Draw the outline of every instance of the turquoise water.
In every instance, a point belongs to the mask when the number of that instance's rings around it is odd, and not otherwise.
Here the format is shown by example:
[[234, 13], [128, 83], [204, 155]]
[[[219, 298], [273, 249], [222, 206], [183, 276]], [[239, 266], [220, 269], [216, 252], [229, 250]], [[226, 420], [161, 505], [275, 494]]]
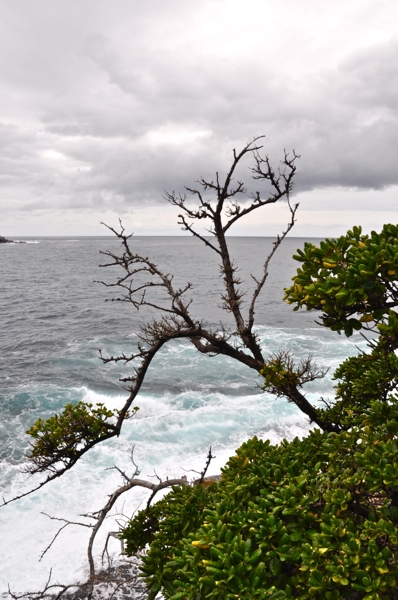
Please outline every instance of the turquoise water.
[[[137, 402], [140, 408], [137, 416], [126, 424], [120, 437], [95, 448], [71, 471], [38, 492], [0, 510], [1, 537], [0, 542], [0, 593], [6, 593], [8, 582], [14, 591], [40, 588], [47, 579], [51, 567], [54, 579], [65, 582], [83, 577], [88, 529], [76, 526], [67, 528], [40, 562], [40, 556], [59, 526], [41, 512], [75, 521], [83, 519], [77, 515], [101, 508], [121, 480], [113, 465], [132, 472], [130, 457], [132, 445], [143, 477], [160, 476], [196, 476], [190, 469], [201, 471], [210, 445], [216, 455], [208, 474], [217, 472], [238, 445], [250, 436], [256, 435], [273, 441], [305, 434], [309, 424], [291, 403], [261, 393], [259, 377], [249, 369], [221, 356], [211, 358], [199, 355], [186, 341], [168, 344], [153, 362]], [[99, 269], [100, 250], [118, 250], [117, 240], [109, 238], [41, 238], [26, 244], [0, 246], [1, 261], [0, 330], [2, 334], [0, 364], [0, 475], [2, 494], [7, 499], [28, 489], [41, 479], [29, 478], [21, 472], [30, 443], [24, 432], [38, 417], [45, 418], [58, 411], [68, 402], [86, 401], [103, 402], [110, 407], [120, 407], [127, 394], [118, 380], [129, 373], [129, 367], [101, 363], [98, 358], [99, 347], [106, 354], [127, 353], [136, 347], [138, 326], [149, 316], [125, 304], [104, 302], [112, 297], [109, 289], [93, 281], [105, 278], [110, 281], [113, 275], [110, 269]], [[297, 358], [312, 354], [321, 366], [330, 368], [329, 376], [308, 386], [307, 395], [313, 401], [334, 394], [330, 375], [341, 360], [358, 351], [354, 343], [363, 344], [359, 337], [353, 342], [317, 327], [311, 313], [295, 313], [281, 301], [283, 287], [288, 285], [296, 267], [291, 256], [303, 240], [287, 239], [272, 264], [266, 290], [257, 305], [257, 330], [266, 354], [289, 348]], [[177, 283], [194, 282], [192, 314], [217, 328], [225, 316], [219, 307], [221, 287], [218, 266], [210, 251], [192, 238], [134, 238], [137, 251], [150, 257], [168, 272], [175, 272]], [[260, 275], [262, 260], [273, 240], [262, 238], [230, 238], [230, 247], [241, 267], [240, 276], [250, 287], [250, 273]], [[96, 549], [99, 554], [107, 532], [115, 530], [148, 496], [144, 491], [136, 490], [119, 505], [113, 518], [108, 520]], [[120, 548], [114, 541], [109, 549], [116, 555]]]

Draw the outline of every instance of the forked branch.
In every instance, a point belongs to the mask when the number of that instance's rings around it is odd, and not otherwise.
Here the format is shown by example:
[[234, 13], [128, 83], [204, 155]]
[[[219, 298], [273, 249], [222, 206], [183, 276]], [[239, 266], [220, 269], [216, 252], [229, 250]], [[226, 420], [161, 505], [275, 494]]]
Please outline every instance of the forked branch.
[[[204, 321], [193, 314], [192, 281], [181, 287], [175, 286], [172, 275], [164, 271], [149, 258], [133, 251], [133, 241], [120, 222], [120, 230], [107, 226], [121, 242], [122, 250], [120, 254], [108, 251], [103, 253], [109, 260], [101, 267], [118, 267], [120, 272], [114, 282], [104, 282], [107, 288], [121, 290], [121, 296], [113, 297], [113, 301], [129, 302], [137, 310], [148, 308], [155, 309], [161, 316], [143, 325], [139, 334], [140, 344], [131, 354], [123, 353], [117, 356], [100, 356], [104, 363], [121, 362], [133, 365], [133, 372], [120, 380], [129, 385], [130, 394], [114, 419], [105, 419], [95, 435], [83, 437], [80, 444], [71, 445], [62, 440], [57, 448], [43, 457], [38, 456], [33, 445], [31, 473], [47, 471], [49, 475], [43, 484], [59, 476], [74, 465], [90, 448], [102, 441], [119, 435], [124, 422], [131, 414], [136, 399], [153, 359], [166, 343], [179, 339], [188, 339], [201, 354], [228, 356], [260, 373], [266, 362], [255, 330], [255, 306], [267, 280], [269, 263], [282, 242], [294, 225], [298, 204], [291, 206], [290, 199], [298, 154], [285, 152], [279, 168], [275, 170], [267, 156], [261, 157], [260, 135], [238, 152], [234, 150], [232, 164], [223, 179], [217, 171], [214, 179], [201, 178], [195, 187], [187, 187], [186, 192], [197, 201], [197, 207], [192, 207], [186, 194], [166, 193], [169, 202], [181, 209], [180, 222], [184, 228], [203, 241], [206, 246], [215, 251], [220, 260], [220, 271], [224, 288], [221, 298], [223, 308], [233, 316], [234, 328], [223, 326], [215, 331], [204, 325]], [[285, 197], [290, 215], [286, 228], [276, 239], [269, 254], [264, 257], [262, 274], [258, 277], [252, 275], [256, 286], [249, 299], [237, 273], [237, 267], [231, 259], [226, 233], [237, 221], [253, 211], [278, 201]], [[242, 180], [234, 181], [238, 167], [246, 155], [255, 161], [250, 170], [256, 183], [266, 183], [272, 191], [264, 196], [258, 191], [248, 192]], [[315, 411], [307, 400], [304, 404], [302, 392], [294, 392], [293, 387], [288, 398], [313, 419]], [[196, 229], [196, 222], [208, 221], [213, 238], [209, 239]], [[161, 301], [158, 291], [163, 292]], [[328, 428], [324, 422], [321, 427]]]
[[[109, 415], [104, 408], [81, 407], [83, 414], [62, 429], [49, 427], [49, 421], [36, 423], [34, 435], [36, 442], [32, 445], [30, 473], [48, 473], [47, 478], [34, 489], [38, 489], [71, 468], [92, 447], [105, 440], [120, 435], [125, 420], [135, 413], [134, 403], [154, 358], [169, 341], [186, 339], [202, 354], [227, 356], [263, 375], [269, 390], [276, 395], [283, 395], [325, 431], [336, 431], [336, 426], [320, 419], [316, 409], [303, 394], [302, 385], [326, 374], [307, 359], [296, 366], [287, 352], [265, 359], [255, 330], [255, 308], [268, 276], [269, 263], [282, 242], [294, 225], [298, 204], [291, 205], [290, 200], [299, 154], [285, 152], [279, 168], [274, 169], [268, 157], [261, 156], [261, 136], [255, 138], [240, 151], [233, 150], [232, 164], [223, 178], [218, 171], [213, 179], [200, 178], [195, 187], [185, 187], [185, 193], [165, 193], [165, 199], [180, 210], [179, 222], [183, 228], [201, 241], [217, 255], [224, 289], [220, 296], [223, 308], [233, 317], [233, 327], [223, 325], [215, 330], [206, 325], [208, 315], [194, 316], [193, 283], [188, 281], [182, 288], [175, 285], [172, 276], [147, 257], [134, 251], [132, 235], [127, 234], [121, 222], [119, 230], [107, 225], [121, 243], [121, 253], [103, 252], [108, 261], [101, 267], [117, 267], [118, 274], [114, 282], [102, 282], [109, 290], [117, 290], [120, 295], [113, 296], [109, 301], [128, 302], [137, 310], [148, 308], [156, 311], [159, 316], [143, 325], [139, 333], [140, 342], [129, 354], [123, 353], [117, 356], [99, 356], [104, 363], [122, 362], [133, 367], [132, 373], [120, 380], [129, 385], [129, 395], [120, 409]], [[254, 211], [285, 199], [289, 214], [288, 222], [282, 233], [277, 236], [269, 253], [263, 258], [261, 275], [251, 275], [256, 285], [249, 298], [238, 275], [238, 268], [231, 258], [227, 237], [233, 225]], [[185, 478], [151, 483], [138, 478], [137, 467], [132, 476], [122, 473], [124, 484], [111, 494], [105, 506], [99, 511], [90, 515], [94, 522], [90, 526], [92, 530], [88, 546], [88, 558], [90, 570], [88, 600], [92, 595], [95, 573], [93, 555], [93, 545], [98, 531], [117, 500], [125, 493], [138, 485], [151, 491], [149, 504], [158, 491], [173, 485], [187, 485]], [[251, 175], [256, 184], [268, 188], [266, 194], [256, 189], [249, 192], [242, 178], [237, 178], [237, 171], [246, 156], [252, 159]], [[210, 237], [197, 227], [206, 224]], [[55, 587], [49, 583], [40, 598]], [[61, 430], [61, 438], [54, 438], [53, 433]], [[58, 596], [62, 595], [70, 586], [64, 586]], [[64, 412], [59, 418], [65, 420], [68, 415]], [[210, 449], [207, 466], [212, 457]], [[45, 553], [57, 537], [57, 533]]]

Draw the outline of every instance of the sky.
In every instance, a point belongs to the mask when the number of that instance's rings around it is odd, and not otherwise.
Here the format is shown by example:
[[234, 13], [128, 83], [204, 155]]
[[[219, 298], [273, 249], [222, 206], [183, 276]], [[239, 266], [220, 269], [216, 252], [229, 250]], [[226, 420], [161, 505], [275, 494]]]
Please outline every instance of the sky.
[[[179, 192], [202, 177], [213, 179], [217, 171], [223, 177], [231, 163], [233, 148], [240, 149], [256, 136], [265, 135], [263, 151], [277, 168], [285, 150], [300, 153], [293, 199], [300, 204], [293, 236], [337, 236], [356, 223], [368, 231], [396, 221], [398, 181], [398, 3], [387, 0], [147, 0], [0, 0], [0, 234], [8, 237], [54, 235], [106, 235], [101, 220], [115, 227], [120, 216], [127, 230], [139, 235], [180, 235], [176, 210], [163, 199], [164, 190]], [[286, 202], [254, 212], [231, 230], [231, 235], [275, 235], [282, 230], [288, 219]], [[250, 162], [246, 160], [238, 174], [249, 190], [258, 190], [258, 184], [250, 179]]]

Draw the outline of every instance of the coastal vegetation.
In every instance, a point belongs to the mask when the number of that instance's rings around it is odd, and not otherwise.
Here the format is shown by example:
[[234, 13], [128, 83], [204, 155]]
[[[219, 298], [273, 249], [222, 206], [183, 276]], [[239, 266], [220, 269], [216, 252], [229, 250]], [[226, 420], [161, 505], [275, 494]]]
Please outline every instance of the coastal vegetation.
[[[364, 330], [369, 337], [369, 351], [347, 359], [336, 371], [336, 400], [319, 410], [320, 420], [334, 424], [335, 431], [312, 430], [306, 438], [276, 445], [254, 438], [243, 444], [222, 471], [222, 480], [207, 487], [176, 488], [154, 506], [139, 513], [125, 528], [122, 534], [130, 554], [149, 548], [143, 559], [143, 571], [149, 586], [149, 598], [155, 598], [159, 589], [169, 600], [207, 598], [231, 600], [235, 598], [362, 600], [394, 599], [398, 597], [398, 417], [396, 392], [398, 369], [397, 356], [397, 318], [398, 226], [385, 225], [382, 232], [364, 236], [359, 226], [336, 240], [326, 240], [318, 247], [309, 243], [294, 257], [302, 264], [284, 298], [299, 308], [322, 310], [320, 317], [322, 325], [350, 337], [355, 330]], [[315, 368], [308, 360], [296, 366], [286, 351], [270, 359], [262, 371], [265, 389], [290, 399], [293, 389], [302, 385], [309, 370]]]
[[[206, 325], [206, 315], [198, 317], [193, 313], [194, 305], [192, 297], [193, 283], [188, 281], [183, 287], [176, 286], [172, 274], [168, 274], [147, 257], [134, 252], [130, 245], [130, 237], [120, 223], [120, 231], [108, 226], [121, 242], [121, 253], [102, 252], [108, 261], [100, 267], [116, 269], [116, 281], [102, 283], [113, 293], [109, 301], [127, 303], [137, 311], [147, 310], [158, 315], [142, 325], [138, 335], [140, 342], [129, 355], [105, 356], [100, 351], [100, 358], [105, 363], [123, 363], [131, 367], [131, 374], [120, 380], [130, 392], [123, 406], [117, 411], [107, 415], [103, 407], [92, 407], [81, 404], [75, 409], [66, 406], [66, 412], [48, 420], [36, 422], [28, 432], [34, 437], [30, 458], [29, 473], [44, 473], [46, 477], [39, 487], [55, 479], [74, 466], [79, 459], [96, 444], [119, 435], [125, 421], [137, 411], [134, 403], [153, 360], [168, 342], [179, 339], [188, 340], [198, 352], [208, 356], [217, 355], [227, 356], [260, 373], [266, 361], [255, 330], [255, 314], [256, 304], [267, 280], [269, 263], [285, 237], [294, 225], [298, 205], [291, 205], [290, 200], [298, 157], [295, 152], [290, 155], [285, 152], [279, 169], [275, 170], [267, 156], [261, 156], [260, 138], [256, 138], [239, 152], [233, 151], [232, 163], [223, 181], [217, 172], [214, 180], [199, 179], [196, 187], [187, 187], [184, 194], [166, 193], [166, 199], [180, 210], [179, 221], [183, 229], [202, 241], [218, 257], [224, 290], [221, 296], [222, 308], [232, 320], [232, 325]], [[277, 237], [268, 256], [264, 256], [263, 271], [253, 276], [254, 287], [249, 298], [247, 290], [241, 288], [237, 265], [231, 257], [227, 237], [233, 225], [254, 211], [286, 199], [289, 217], [285, 231]], [[248, 192], [242, 180], [235, 180], [237, 168], [245, 157], [252, 157], [253, 165], [250, 169], [253, 178], [264, 190]], [[313, 421], [318, 422], [317, 409], [297, 390], [293, 400]], [[195, 225], [208, 224], [210, 236], [201, 232]], [[321, 375], [316, 372], [308, 375], [309, 379]], [[66, 429], [59, 423], [67, 423]]]
[[[110, 301], [129, 303], [135, 310], [150, 310], [158, 316], [142, 325], [139, 345], [128, 354], [100, 357], [104, 363], [119, 362], [132, 367], [132, 372], [121, 380], [130, 392], [121, 409], [110, 411], [104, 405], [68, 404], [61, 414], [34, 423], [27, 433], [33, 438], [27, 471], [45, 475], [35, 490], [61, 476], [96, 444], [120, 435], [125, 420], [134, 417], [136, 398], [155, 358], [170, 340], [186, 339], [205, 356], [225, 355], [245, 365], [262, 378], [264, 389], [294, 404], [316, 426], [305, 439], [275, 445], [255, 438], [244, 443], [223, 469], [220, 481], [206, 481], [205, 469], [196, 485], [190, 485], [185, 478], [150, 483], [139, 479], [137, 466], [131, 476], [122, 471], [123, 485], [112, 494], [103, 509], [93, 513], [88, 551], [90, 569], [88, 595], [90, 599], [96, 582], [92, 550], [95, 536], [118, 498], [137, 485], [152, 491], [147, 506], [120, 531], [129, 555], [144, 551], [142, 569], [152, 600], [161, 592], [167, 600], [216, 598], [222, 600], [234, 598], [360, 600], [397, 599], [398, 564], [398, 523], [397, 370], [398, 322], [396, 310], [398, 302], [398, 227], [387, 224], [380, 233], [363, 234], [358, 226], [336, 240], [326, 240], [318, 246], [308, 243], [294, 258], [301, 263], [291, 287], [285, 290], [285, 300], [296, 309], [317, 310], [321, 325], [341, 335], [365, 334], [369, 349], [345, 360], [335, 372], [335, 399], [309, 401], [305, 391], [306, 384], [326, 375], [311, 357], [296, 363], [289, 349], [266, 357], [256, 334], [255, 309], [267, 280], [270, 261], [295, 221], [297, 206], [290, 203], [298, 155], [284, 153], [281, 169], [274, 170], [267, 156], [262, 156], [258, 137], [237, 153], [234, 149], [232, 164], [224, 178], [200, 179], [195, 187], [186, 187], [184, 194], [166, 193], [167, 201], [180, 209], [179, 223], [218, 256], [223, 287], [222, 306], [232, 324], [214, 328], [193, 313], [192, 282], [181, 287], [152, 260], [133, 251], [124, 228], [110, 228], [121, 242], [121, 253], [104, 252], [106, 265], [116, 269], [116, 281], [104, 283], [113, 294]], [[260, 274], [253, 275], [253, 290], [243, 289], [237, 266], [230, 256], [227, 234], [235, 223], [253, 211], [285, 199], [290, 217], [284, 232], [277, 236]], [[237, 168], [246, 156], [253, 158], [252, 177], [264, 190], [249, 193], [241, 180], [234, 181]], [[156, 493], [170, 486], [172, 491], [153, 504]], [[195, 227], [207, 222], [210, 236]], [[59, 586], [60, 595], [72, 586]]]

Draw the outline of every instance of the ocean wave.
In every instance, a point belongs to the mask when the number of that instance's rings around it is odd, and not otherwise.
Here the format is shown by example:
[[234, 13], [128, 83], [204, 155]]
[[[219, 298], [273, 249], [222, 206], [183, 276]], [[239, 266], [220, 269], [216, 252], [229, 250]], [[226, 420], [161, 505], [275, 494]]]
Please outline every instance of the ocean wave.
[[[95, 448], [76, 465], [73, 470], [35, 494], [3, 508], [0, 517], [2, 528], [2, 540], [0, 558], [4, 574], [0, 576], [0, 593], [7, 590], [8, 581], [13, 590], [20, 591], [43, 585], [52, 566], [55, 579], [66, 581], [82, 578], [87, 534], [85, 528], [69, 528], [41, 562], [36, 562], [56, 531], [56, 525], [39, 511], [76, 521], [76, 514], [100, 508], [107, 501], [107, 495], [120, 484], [119, 475], [112, 467], [116, 465], [129, 473], [133, 469], [130, 459], [131, 447], [135, 445], [135, 459], [144, 478], [153, 476], [155, 472], [162, 478], [180, 476], [188, 469], [188, 477], [195, 478], [204, 465], [209, 446], [216, 457], [210, 467], [209, 474], [216, 474], [240, 444], [248, 437], [256, 434], [275, 443], [285, 437], [304, 436], [308, 427], [301, 414], [292, 413], [290, 405], [261, 393], [254, 402], [252, 396], [232, 397], [219, 392], [205, 394], [190, 391], [175, 395], [168, 393], [162, 395], [142, 394], [136, 399], [140, 409], [136, 417], [125, 423], [122, 435]], [[51, 398], [57, 397], [56, 406], [62, 396], [63, 401], [83, 401], [104, 404], [110, 408], [119, 408], [126, 398], [123, 394], [108, 395], [83, 386], [65, 390], [38, 390], [42, 407], [47, 403], [46, 412], [55, 408]], [[38, 476], [28, 480], [15, 466], [8, 463], [0, 473], [7, 488], [7, 498], [27, 490], [38, 481]], [[145, 491], [137, 490], [126, 499], [125, 514], [131, 514], [148, 495]], [[117, 530], [116, 520], [110, 519], [98, 541], [103, 543], [108, 530]], [[21, 443], [24, 429], [13, 424], [13, 432]], [[113, 546], [113, 552], [117, 554], [118, 548]]]
[[[33, 495], [2, 509], [0, 516], [2, 531], [0, 558], [3, 573], [0, 577], [0, 593], [6, 592], [8, 581], [13, 590], [38, 589], [46, 580], [51, 566], [55, 578], [66, 582], [85, 577], [86, 528], [68, 528], [41, 561], [37, 562], [43, 549], [48, 545], [57, 529], [56, 523], [41, 515], [39, 511], [76, 521], [77, 514], [99, 509], [106, 503], [108, 495], [121, 484], [115, 465], [127, 472], [132, 472], [131, 451], [134, 445], [134, 459], [141, 471], [141, 477], [175, 477], [185, 474], [194, 479], [202, 469], [210, 446], [215, 457], [210, 466], [208, 474], [216, 474], [244, 440], [255, 435], [274, 444], [285, 438], [303, 437], [309, 430], [308, 420], [294, 405], [265, 393], [260, 388], [261, 380], [255, 372], [222, 356], [210, 358], [199, 355], [189, 343], [177, 341], [169, 344], [153, 362], [142, 390], [134, 402], [140, 409], [133, 419], [126, 422], [119, 438], [112, 439], [92, 449], [71, 471]], [[116, 386], [117, 378], [129, 371], [117, 365], [103, 365], [98, 361], [96, 349], [101, 346], [113, 354], [134, 348], [134, 338], [113, 339], [106, 336], [70, 342], [59, 355], [55, 350], [50, 362], [53, 375], [68, 372], [64, 385], [38, 380], [20, 384], [7, 392], [2, 405], [5, 441], [9, 454], [3, 458], [0, 477], [6, 498], [20, 494], [34, 485], [38, 477], [28, 480], [19, 470], [24, 460], [23, 454], [28, 448], [28, 439], [24, 432], [37, 417], [45, 418], [60, 410], [68, 402], [102, 403], [112, 409], [121, 408], [129, 393]], [[258, 327], [257, 332], [266, 353], [291, 348], [295, 360], [312, 353], [322, 366], [331, 368], [326, 379], [308, 384], [307, 391], [310, 401], [333, 394], [332, 370], [348, 355], [358, 353], [355, 343], [364, 344], [363, 340], [348, 341], [317, 329], [303, 331], [290, 328]], [[136, 490], [125, 498], [122, 512], [130, 516], [149, 495], [144, 490]], [[108, 520], [96, 547], [97, 556], [108, 531], [118, 530], [117, 516]], [[73, 375], [79, 383], [91, 377], [97, 384], [66, 385]], [[119, 551], [118, 544], [112, 542], [111, 552], [115, 557]], [[114, 389], [108, 389], [112, 380]]]

